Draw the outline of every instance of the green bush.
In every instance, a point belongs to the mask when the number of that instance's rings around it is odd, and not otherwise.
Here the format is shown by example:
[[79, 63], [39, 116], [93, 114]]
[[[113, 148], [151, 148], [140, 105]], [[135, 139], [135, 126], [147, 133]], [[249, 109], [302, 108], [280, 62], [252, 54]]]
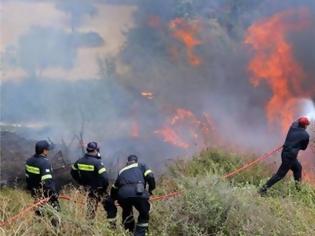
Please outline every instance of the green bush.
[[[257, 188], [264, 183], [271, 174], [270, 166], [262, 163], [228, 179], [222, 178], [223, 175], [235, 169], [253, 158], [225, 152], [217, 150], [207, 150], [187, 161], [177, 161], [170, 166], [169, 171], [165, 172], [159, 180], [158, 187], [155, 194], [163, 194], [175, 191], [180, 191], [182, 195], [162, 201], [152, 202], [150, 229], [150, 236], [169, 236], [236, 235], [313, 235], [315, 231], [315, 189], [307, 184], [302, 184], [300, 192], [296, 190], [294, 183], [287, 178], [273, 187], [265, 198], [257, 194]], [[68, 195], [77, 202], [62, 201], [62, 213], [55, 213], [63, 221], [58, 232], [50, 223], [49, 215], [43, 218], [36, 217], [31, 213], [8, 226], [0, 228], [0, 234], [9, 235], [128, 235], [121, 226], [120, 220], [118, 220], [118, 227], [115, 231], [110, 229], [106, 219], [104, 211], [100, 205], [95, 222], [86, 222], [85, 217], [85, 196], [71, 186], [62, 190]], [[0, 196], [0, 220], [3, 220], [15, 214], [25, 206], [32, 202], [30, 195], [19, 189], [2, 189]]]

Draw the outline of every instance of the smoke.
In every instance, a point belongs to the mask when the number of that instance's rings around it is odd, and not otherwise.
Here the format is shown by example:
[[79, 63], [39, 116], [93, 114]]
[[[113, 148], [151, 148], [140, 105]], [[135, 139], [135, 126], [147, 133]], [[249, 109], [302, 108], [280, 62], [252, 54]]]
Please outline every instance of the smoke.
[[[300, 105], [300, 99], [310, 99], [315, 97], [314, 91], [311, 87], [314, 83], [314, 56], [312, 52], [315, 35], [313, 31], [315, 7], [312, 1], [287, 1], [283, 3], [266, 0], [210, 0], [198, 0], [192, 1], [166, 0], [154, 1], [141, 0], [137, 1], [90, 1], [56, 1], [56, 8], [70, 15], [72, 32], [45, 27], [33, 27], [19, 39], [17, 47], [17, 59], [15, 65], [28, 72], [28, 77], [19, 83], [7, 81], [2, 84], [2, 121], [10, 123], [21, 123], [38, 122], [46, 125], [41, 131], [23, 131], [23, 135], [38, 138], [69, 139], [83, 128], [86, 141], [95, 140], [102, 143], [104, 155], [116, 158], [135, 153], [155, 164], [173, 156], [187, 155], [209, 145], [235, 146], [242, 149], [261, 152], [282, 142], [283, 134], [280, 125], [271, 128], [266, 115], [266, 106], [274, 92], [266, 82], [262, 82], [259, 87], [253, 87], [249, 80], [253, 75], [248, 68], [251, 60], [256, 57], [253, 46], [244, 43], [249, 27], [270, 18], [278, 13], [303, 7], [309, 13], [308, 26], [298, 31], [283, 31], [287, 43], [292, 47], [293, 57], [303, 70], [305, 77], [301, 83], [302, 92], [293, 94]], [[134, 26], [124, 32], [125, 42], [117, 55], [105, 55], [94, 59], [99, 66], [99, 78], [88, 78], [78, 81], [70, 81], [63, 78], [48, 79], [41, 75], [40, 70], [54, 67], [67, 69], [74, 68], [79, 48], [98, 48], [106, 42], [97, 32], [80, 32], [80, 25], [84, 23], [86, 16], [97, 17], [96, 2], [104, 4], [131, 4], [137, 8], [133, 16]], [[287, 18], [292, 24], [299, 24], [299, 19], [294, 16]], [[279, 117], [287, 110], [278, 109]], [[289, 91], [293, 90], [293, 84], [288, 83]], [[274, 48], [265, 48], [266, 52]]]
[[95, 6], [90, 2], [82, 0], [68, 0], [66, 1], [57, 1], [56, 4], [56, 8], [65, 12], [70, 15], [70, 22], [72, 30], [76, 30], [74, 29], [81, 25], [84, 20], [84, 17], [88, 16], [92, 16], [96, 14], [97, 10]]
[[313, 122], [315, 121], [315, 105], [313, 101], [311, 100], [303, 100], [304, 104], [302, 106], [302, 112], [304, 115], [305, 113], [307, 117]]
[[77, 54], [78, 49], [88, 47], [88, 48], [95, 47], [99, 47], [104, 44], [104, 40], [96, 32], [78, 33], [68, 33], [62, 30], [58, 30], [53, 28], [33, 27], [25, 34], [20, 37], [17, 47], [17, 56], [18, 60], [16, 64], [32, 75], [36, 75], [39, 72], [47, 68], [54, 67], [58, 67], [68, 69], [73, 68]]

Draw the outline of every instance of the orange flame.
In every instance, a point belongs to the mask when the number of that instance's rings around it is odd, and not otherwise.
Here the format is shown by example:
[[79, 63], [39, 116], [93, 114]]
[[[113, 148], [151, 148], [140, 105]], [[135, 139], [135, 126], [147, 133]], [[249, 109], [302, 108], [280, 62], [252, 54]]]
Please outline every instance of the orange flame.
[[189, 148], [189, 145], [182, 140], [173, 129], [169, 127], [166, 127], [160, 130], [156, 130], [154, 133], [158, 134], [162, 136], [164, 141], [166, 142], [185, 149]]
[[195, 117], [193, 113], [191, 111], [179, 108], [177, 109], [176, 110], [176, 114], [174, 116], [171, 120], [171, 124], [174, 125], [178, 122], [176, 121], [182, 120], [187, 118], [191, 118], [195, 121], [196, 121]]
[[203, 116], [204, 121], [199, 120], [190, 110], [185, 109], [181, 108], [177, 108], [174, 115], [168, 119], [167, 124], [161, 129], [154, 132], [161, 136], [165, 142], [167, 142], [171, 144], [185, 149], [190, 148], [192, 144], [197, 145], [202, 145], [206, 146], [208, 141], [210, 132], [214, 129], [209, 122], [208, 118]]
[[[194, 49], [197, 46], [201, 44], [201, 41], [197, 39], [195, 35], [198, 33], [198, 27], [195, 23], [191, 22], [189, 22], [181, 18], [176, 18], [169, 23], [169, 28], [171, 29], [173, 37], [185, 45], [187, 52], [187, 56], [190, 64], [196, 66], [201, 64], [201, 59], [195, 54]], [[174, 48], [170, 51], [174, 54]]]
[[305, 8], [296, 10], [290, 10], [278, 13], [271, 17], [262, 21], [255, 23], [249, 28], [245, 39], [245, 43], [250, 44], [254, 50], [255, 54], [249, 64], [249, 70], [253, 75], [251, 82], [254, 87], [259, 86], [262, 81], [265, 81], [272, 91], [272, 96], [266, 106], [266, 113], [269, 124], [280, 124], [283, 131], [285, 131], [294, 118], [294, 107], [298, 105], [297, 100], [305, 95], [302, 90], [301, 82], [305, 77], [304, 73], [300, 65], [298, 64], [293, 55], [292, 45], [287, 41], [286, 36], [288, 33], [297, 32], [309, 25], [308, 12]]
[[153, 99], [153, 93], [148, 91], [145, 91], [141, 92], [141, 94], [142, 96], [147, 98], [148, 99]]

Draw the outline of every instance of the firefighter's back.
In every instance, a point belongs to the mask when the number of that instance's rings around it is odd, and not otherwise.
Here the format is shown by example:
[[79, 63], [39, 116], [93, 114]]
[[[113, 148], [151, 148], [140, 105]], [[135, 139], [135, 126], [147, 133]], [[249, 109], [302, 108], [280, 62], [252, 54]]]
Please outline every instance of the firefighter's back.
[[145, 170], [145, 165], [144, 165], [140, 163], [135, 163], [128, 166], [127, 166], [121, 170], [118, 177], [118, 181], [121, 187], [119, 188], [118, 193], [118, 198], [120, 199], [133, 198], [149, 198], [149, 194], [145, 189], [142, 194], [137, 193], [137, 184], [145, 184], [144, 174]]
[[297, 158], [298, 152], [305, 149], [308, 143], [309, 137], [309, 135], [305, 129], [305, 128], [299, 126], [298, 122], [294, 122], [290, 128], [287, 135], [285, 142], [283, 146], [282, 156], [286, 158], [292, 159]]

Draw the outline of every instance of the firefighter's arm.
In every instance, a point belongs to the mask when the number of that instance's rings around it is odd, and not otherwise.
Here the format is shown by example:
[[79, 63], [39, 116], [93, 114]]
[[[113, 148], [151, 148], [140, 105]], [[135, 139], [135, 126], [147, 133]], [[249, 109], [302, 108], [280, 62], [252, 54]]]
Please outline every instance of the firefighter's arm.
[[144, 177], [146, 182], [149, 186], [149, 193], [152, 194], [152, 192], [155, 188], [156, 187], [154, 175], [151, 169], [150, 169], [145, 166], [144, 167]]
[[106, 192], [109, 183], [108, 182], [108, 177], [106, 169], [104, 165], [102, 164], [104, 163], [99, 163], [95, 165], [97, 173], [97, 174], [99, 181], [101, 187], [102, 185], [102, 187]]
[[42, 164], [40, 169], [41, 181], [43, 185], [44, 190], [47, 191], [48, 196], [55, 196], [57, 199], [57, 192], [55, 183], [53, 179], [51, 164], [47, 161], [44, 161]]
[[112, 186], [110, 192], [111, 197], [115, 200], [117, 200], [119, 187], [119, 179], [118, 176], [115, 182]]
[[77, 162], [75, 163], [71, 166], [71, 175], [75, 181], [79, 184], [81, 184], [80, 177], [79, 173], [78, 168]]
[[302, 141], [302, 146], [301, 144], [302, 148], [300, 149], [305, 150], [306, 150], [307, 146], [308, 148], [309, 141], [309, 137], [307, 138]]

